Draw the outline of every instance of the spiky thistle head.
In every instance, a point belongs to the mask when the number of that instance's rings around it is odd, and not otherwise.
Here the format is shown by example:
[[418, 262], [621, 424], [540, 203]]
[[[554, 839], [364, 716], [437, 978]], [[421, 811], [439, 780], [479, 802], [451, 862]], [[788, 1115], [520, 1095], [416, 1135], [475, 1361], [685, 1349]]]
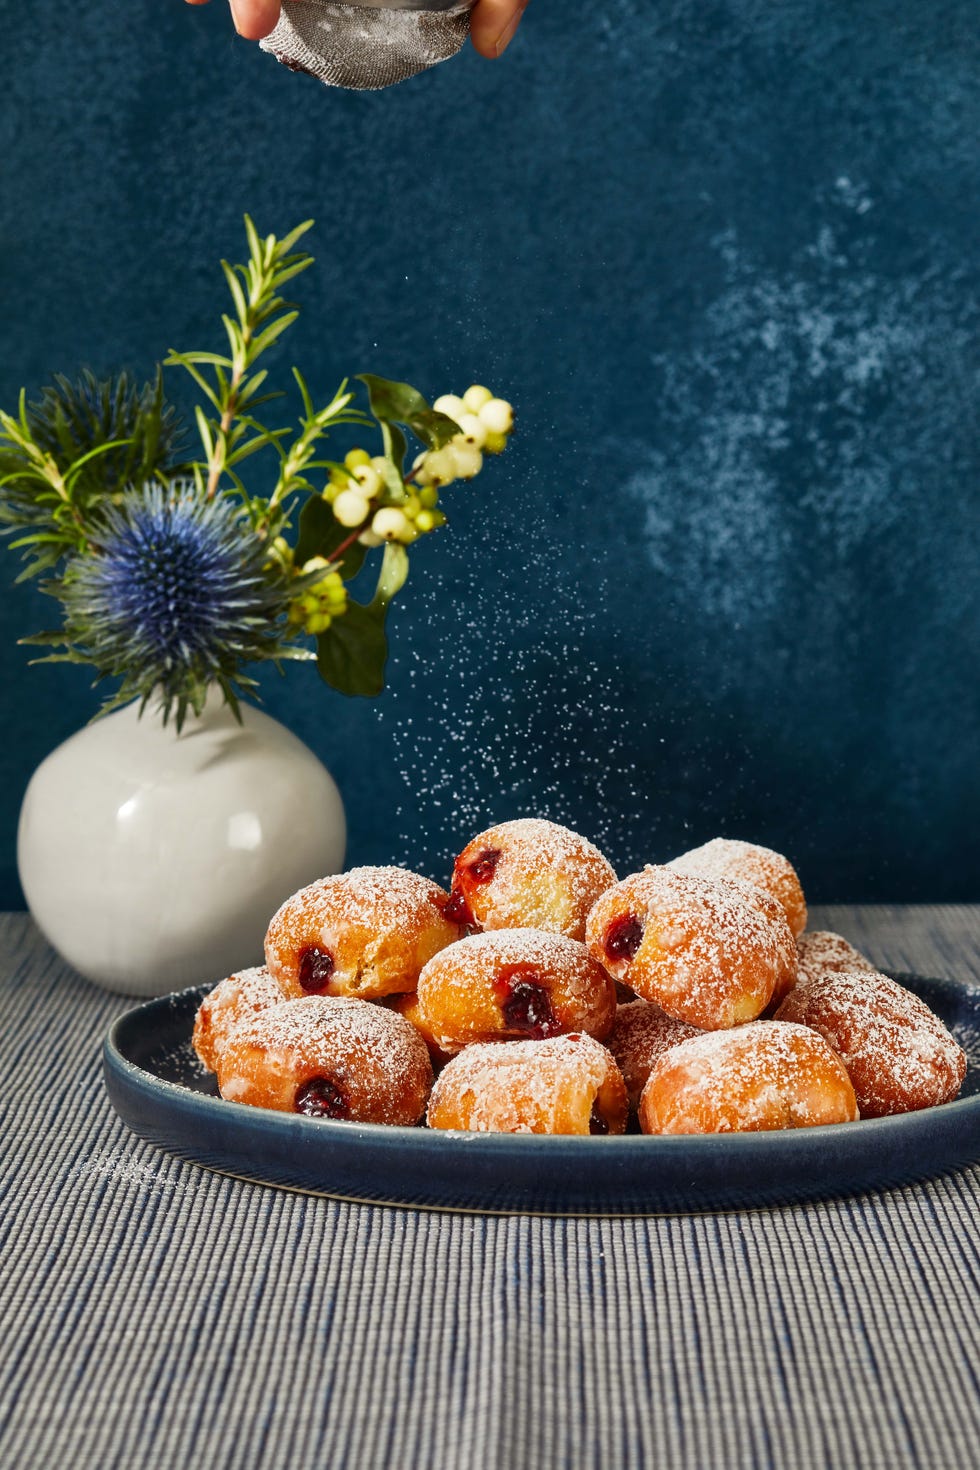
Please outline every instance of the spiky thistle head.
[[200, 712], [209, 686], [216, 683], [234, 708], [237, 692], [255, 685], [241, 670], [246, 663], [291, 655], [284, 616], [289, 596], [286, 577], [235, 503], [222, 497], [208, 499], [193, 482], [177, 480], [162, 484], [154, 481], [125, 493], [118, 504], [105, 510], [95, 554], [73, 559], [56, 590], [66, 609], [65, 642], [74, 660], [92, 663], [101, 675], [122, 679], [122, 685], [108, 708], [135, 698], [157, 699], [165, 722], [175, 708], [178, 730], [190, 708]]
[[175, 409], [164, 401], [160, 371], [154, 380], [139, 387], [125, 370], [104, 381], [86, 369], [74, 379], [59, 374], [28, 407], [27, 416], [34, 442], [53, 457], [62, 472], [94, 448], [115, 443], [119, 445], [94, 459], [75, 490], [79, 496], [102, 498], [157, 476], [164, 478], [177, 472], [182, 450], [183, 430]]

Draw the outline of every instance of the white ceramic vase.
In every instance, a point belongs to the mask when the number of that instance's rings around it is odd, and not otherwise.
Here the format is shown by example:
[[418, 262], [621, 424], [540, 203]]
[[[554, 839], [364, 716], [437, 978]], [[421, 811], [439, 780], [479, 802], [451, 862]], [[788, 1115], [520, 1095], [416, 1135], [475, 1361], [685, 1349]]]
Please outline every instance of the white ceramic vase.
[[33, 775], [23, 801], [18, 834], [18, 869], [30, 912], [50, 944], [80, 973], [107, 990], [148, 997], [221, 978], [262, 961], [264, 932], [274, 911], [296, 889], [343, 866], [346, 836], [344, 809], [335, 782], [311, 750], [274, 719], [251, 706], [242, 706], [242, 726], [215, 691], [200, 718], [189, 716], [180, 735], [148, 708], [141, 720], [134, 704], [88, 725], [48, 756]]

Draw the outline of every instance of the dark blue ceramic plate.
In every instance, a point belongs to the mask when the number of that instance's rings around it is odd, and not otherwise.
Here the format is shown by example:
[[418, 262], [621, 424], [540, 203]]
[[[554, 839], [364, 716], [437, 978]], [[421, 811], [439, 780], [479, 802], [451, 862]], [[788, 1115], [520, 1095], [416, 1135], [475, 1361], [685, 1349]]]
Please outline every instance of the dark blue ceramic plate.
[[194, 1014], [207, 987], [188, 990], [144, 1004], [122, 1016], [112, 1027], [104, 1044], [104, 1070], [109, 1097], [121, 1118], [138, 1135], [194, 1163], [250, 1181], [347, 1199], [442, 1209], [570, 1214], [644, 1214], [761, 1207], [897, 1186], [980, 1161], [980, 991], [955, 982], [897, 976], [924, 999], [954, 1033], [969, 1054], [969, 1068], [960, 1099], [935, 1109], [853, 1124], [780, 1132], [706, 1136], [583, 1138], [445, 1132], [324, 1121], [232, 1104], [217, 1097], [213, 1078], [202, 1070], [190, 1045]]

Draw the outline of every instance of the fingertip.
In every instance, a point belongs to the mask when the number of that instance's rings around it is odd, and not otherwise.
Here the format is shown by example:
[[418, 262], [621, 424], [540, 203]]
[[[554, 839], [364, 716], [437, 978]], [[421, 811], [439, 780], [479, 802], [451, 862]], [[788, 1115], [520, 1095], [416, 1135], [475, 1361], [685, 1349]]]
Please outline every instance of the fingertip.
[[237, 32], [245, 40], [258, 41], [264, 39], [274, 30], [279, 18], [280, 7], [278, 1], [262, 3], [262, 0], [230, 0], [231, 15]]

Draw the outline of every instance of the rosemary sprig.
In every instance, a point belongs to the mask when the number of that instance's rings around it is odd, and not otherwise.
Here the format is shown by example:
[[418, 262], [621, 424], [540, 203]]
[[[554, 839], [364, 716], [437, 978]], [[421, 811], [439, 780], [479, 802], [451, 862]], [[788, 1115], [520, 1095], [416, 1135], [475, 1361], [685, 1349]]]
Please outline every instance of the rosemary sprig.
[[[194, 412], [204, 451], [204, 462], [193, 465], [194, 477], [209, 500], [216, 496], [227, 478], [245, 506], [254, 529], [263, 537], [273, 533], [281, 526], [283, 503], [291, 493], [312, 489], [304, 474], [314, 467], [317, 445], [329, 428], [345, 423], [368, 423], [365, 415], [348, 407], [353, 400], [344, 383], [325, 408], [315, 409], [307, 386], [298, 370], [293, 370], [303, 400], [304, 414], [293, 442], [289, 428], [270, 429], [257, 420], [254, 410], [282, 394], [261, 392], [268, 375], [264, 368], [256, 368], [259, 359], [295, 321], [299, 311], [280, 295], [283, 286], [313, 264], [313, 257], [292, 247], [313, 226], [311, 219], [300, 224], [281, 239], [271, 234], [261, 238], [248, 214], [244, 217], [250, 256], [245, 264], [221, 264], [232, 299], [234, 315], [222, 314], [230, 353], [170, 351], [164, 365], [184, 367], [205, 397], [213, 412], [199, 405]], [[278, 474], [270, 496], [252, 497], [236, 471], [242, 461], [266, 447], [275, 450], [279, 459]]]

